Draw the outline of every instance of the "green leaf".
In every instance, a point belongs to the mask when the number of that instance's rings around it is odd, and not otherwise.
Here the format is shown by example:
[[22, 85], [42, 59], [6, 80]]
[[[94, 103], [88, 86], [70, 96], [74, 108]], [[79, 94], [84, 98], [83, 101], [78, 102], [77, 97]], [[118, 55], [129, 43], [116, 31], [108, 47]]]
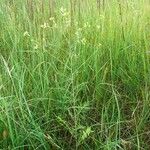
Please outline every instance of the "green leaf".
[[87, 138], [88, 138], [91, 132], [92, 132], [91, 127], [87, 127], [85, 131], [83, 131], [83, 133], [81, 137], [81, 141], [83, 141]]

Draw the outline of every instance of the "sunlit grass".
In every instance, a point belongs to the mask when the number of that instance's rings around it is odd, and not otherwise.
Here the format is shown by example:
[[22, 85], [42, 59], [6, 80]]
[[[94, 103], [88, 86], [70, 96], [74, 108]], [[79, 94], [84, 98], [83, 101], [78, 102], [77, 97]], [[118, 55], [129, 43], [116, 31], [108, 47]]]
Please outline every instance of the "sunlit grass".
[[121, 149], [150, 149], [150, 137], [149, 121], [150, 113], [150, 55], [150, 4], [148, 0], [107, 1], [107, 0], [100, 3], [93, 0], [79, 1], [53, 1], [43, 0], [31, 1], [33, 0], [21, 1], [19, 0], [13, 1], [0, 0], [0, 112], [0, 149], [67, 149], [102, 149], [106, 150]]

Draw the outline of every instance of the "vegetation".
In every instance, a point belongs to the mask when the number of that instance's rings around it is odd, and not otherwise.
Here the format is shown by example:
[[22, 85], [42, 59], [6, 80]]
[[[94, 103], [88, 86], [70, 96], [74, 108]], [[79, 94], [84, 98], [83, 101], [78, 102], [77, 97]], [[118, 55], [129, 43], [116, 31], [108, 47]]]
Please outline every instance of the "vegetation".
[[96, 0], [63, 0], [0, 0], [0, 113], [0, 148], [6, 150], [30, 150], [34, 149], [45, 150], [53, 149], [70, 150], [92, 150], [122, 150], [150, 150], [150, 14], [150, 5], [149, 0]]

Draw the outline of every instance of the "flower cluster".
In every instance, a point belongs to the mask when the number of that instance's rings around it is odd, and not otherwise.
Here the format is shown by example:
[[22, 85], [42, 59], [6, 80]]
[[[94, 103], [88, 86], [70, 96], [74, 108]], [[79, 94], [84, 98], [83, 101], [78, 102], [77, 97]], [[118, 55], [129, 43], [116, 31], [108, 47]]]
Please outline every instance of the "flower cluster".
[[61, 12], [62, 17], [66, 17], [70, 15], [70, 14], [71, 13], [67, 12], [66, 8], [61, 7], [60, 10], [60, 14]]
[[30, 37], [30, 35], [28, 31], [25, 31], [23, 35], [25, 37]]
[[84, 23], [83, 27], [86, 28], [90, 28], [92, 26], [88, 23], [90, 22], [85, 22], [87, 23]]
[[49, 24], [45, 22], [42, 26], [41, 24], [41, 28], [45, 29], [48, 28], [49, 28]]

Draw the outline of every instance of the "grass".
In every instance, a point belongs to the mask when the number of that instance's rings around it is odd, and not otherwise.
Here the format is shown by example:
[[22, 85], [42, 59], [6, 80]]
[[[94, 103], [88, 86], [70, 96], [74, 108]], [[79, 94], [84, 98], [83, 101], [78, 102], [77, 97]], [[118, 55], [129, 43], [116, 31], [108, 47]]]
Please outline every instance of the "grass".
[[0, 148], [14, 150], [43, 149], [47, 150], [52, 149], [66, 149], [81, 150], [79, 149], [112, 150], [118, 149], [127, 150], [150, 150], [150, 47], [150, 4], [148, 0], [125, 0], [97, 1], [92, 0], [80, 1], [67, 0], [63, 1], [33, 0], [22, 1], [18, 0], [13, 1], [5, 0], [1, 0], [0, 5], [0, 107]]

